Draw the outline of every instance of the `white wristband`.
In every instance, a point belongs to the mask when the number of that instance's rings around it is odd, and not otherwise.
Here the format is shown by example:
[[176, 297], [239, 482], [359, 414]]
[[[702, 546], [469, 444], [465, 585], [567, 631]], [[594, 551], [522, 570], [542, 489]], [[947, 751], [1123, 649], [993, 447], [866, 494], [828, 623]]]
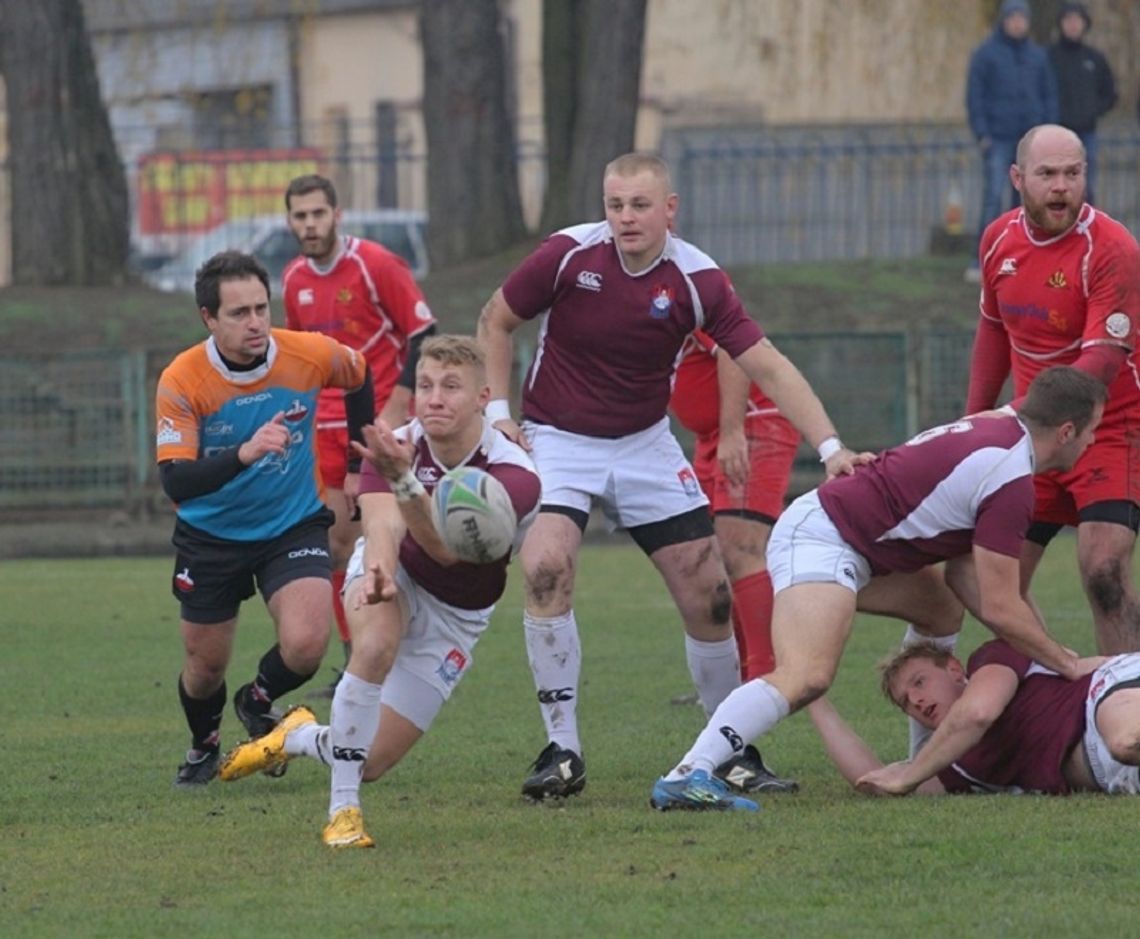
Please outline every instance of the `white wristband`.
[[821, 463], [826, 463], [828, 459], [836, 453], [843, 449], [843, 445], [840, 439], [837, 435], [832, 435], [823, 440], [817, 448]]
[[495, 399], [488, 402], [484, 410], [486, 418], [493, 424], [501, 420], [511, 420], [510, 405], [508, 399]]
[[426, 495], [426, 489], [410, 470], [406, 470], [397, 480], [390, 481], [391, 489], [398, 502], [410, 502], [422, 495]]

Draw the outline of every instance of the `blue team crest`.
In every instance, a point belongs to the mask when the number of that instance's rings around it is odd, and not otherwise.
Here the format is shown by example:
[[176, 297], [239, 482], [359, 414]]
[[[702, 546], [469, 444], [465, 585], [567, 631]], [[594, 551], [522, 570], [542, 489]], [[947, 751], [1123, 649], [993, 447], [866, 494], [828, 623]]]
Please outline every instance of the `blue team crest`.
[[654, 289], [649, 312], [650, 316], [655, 319], [666, 319], [670, 314], [674, 299], [674, 293], [671, 287], [665, 286], [661, 286]]

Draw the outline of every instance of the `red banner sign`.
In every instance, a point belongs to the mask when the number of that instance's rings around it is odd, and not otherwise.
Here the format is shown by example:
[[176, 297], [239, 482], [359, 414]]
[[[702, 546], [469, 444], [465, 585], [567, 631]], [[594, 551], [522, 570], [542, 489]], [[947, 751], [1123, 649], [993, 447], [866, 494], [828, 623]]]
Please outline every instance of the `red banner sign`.
[[143, 155], [137, 163], [138, 229], [141, 234], [180, 234], [206, 231], [229, 219], [284, 212], [283, 193], [289, 182], [299, 175], [321, 172], [323, 160], [320, 150], [308, 148], [158, 152]]

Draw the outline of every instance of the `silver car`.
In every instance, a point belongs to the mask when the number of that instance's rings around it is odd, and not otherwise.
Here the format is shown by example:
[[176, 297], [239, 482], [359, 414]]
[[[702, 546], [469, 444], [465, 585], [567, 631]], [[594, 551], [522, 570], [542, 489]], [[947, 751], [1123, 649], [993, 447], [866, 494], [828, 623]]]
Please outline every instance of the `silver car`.
[[[254, 255], [265, 265], [279, 295], [282, 271], [299, 252], [297, 243], [283, 216], [256, 216], [247, 218], [229, 220], [195, 238], [185, 249], [157, 268], [143, 273], [144, 281], [158, 290], [193, 293], [195, 272], [210, 257], [223, 250], [234, 249]], [[425, 238], [426, 217], [424, 213], [405, 210], [383, 209], [379, 210], [344, 210], [339, 231], [380, 243], [404, 259], [417, 279], [421, 279], [429, 272]]]

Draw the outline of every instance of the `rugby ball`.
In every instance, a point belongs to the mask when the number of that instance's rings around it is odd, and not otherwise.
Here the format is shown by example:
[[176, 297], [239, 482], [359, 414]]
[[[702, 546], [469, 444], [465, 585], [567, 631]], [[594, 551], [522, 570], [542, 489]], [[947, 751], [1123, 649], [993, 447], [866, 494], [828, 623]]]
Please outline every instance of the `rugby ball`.
[[433, 515], [436, 527], [444, 543], [461, 560], [473, 563], [490, 563], [503, 558], [511, 549], [517, 529], [517, 518], [508, 493], [500, 481], [481, 469], [465, 466], [446, 473], [437, 483], [432, 496]]

